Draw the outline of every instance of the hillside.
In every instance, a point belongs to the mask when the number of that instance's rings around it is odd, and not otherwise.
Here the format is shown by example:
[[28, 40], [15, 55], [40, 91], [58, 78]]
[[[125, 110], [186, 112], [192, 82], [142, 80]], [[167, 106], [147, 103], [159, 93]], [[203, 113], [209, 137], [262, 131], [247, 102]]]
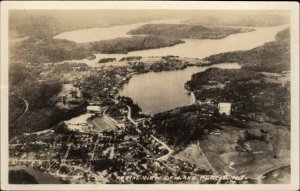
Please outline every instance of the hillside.
[[[10, 80], [9, 84], [10, 90], [9, 101], [10, 99], [9, 112], [10, 119], [9, 130], [9, 136], [11, 137], [25, 133], [34, 132], [48, 129], [62, 120], [68, 119], [85, 111], [84, 102], [75, 106], [70, 109], [65, 109], [57, 107], [56, 104], [59, 100], [58, 94], [62, 88], [62, 81], [37, 81], [32, 75], [33, 72], [22, 64], [13, 63], [10, 65], [9, 74]], [[66, 73], [63, 69], [68, 70], [68, 66], [61, 69], [53, 68], [53, 71], [58, 75], [58, 73]], [[26, 100], [28, 105], [28, 109], [24, 111], [25, 106], [22, 100]], [[16, 120], [14, 119], [24, 112], [24, 114]]]
[[251, 29], [230, 28], [220, 27], [206, 27], [201, 25], [197, 25], [175, 24], [146, 24], [136, 29], [129, 31], [128, 34], [137, 35], [145, 35], [164, 36], [176, 38], [181, 38], [202, 39], [219, 39], [224, 38], [229, 35], [231, 34], [245, 32], [249, 32], [253, 30]]
[[192, 18], [185, 21], [185, 23], [192, 24], [198, 24], [212, 26], [235, 26], [256, 27], [268, 27], [281, 25], [287, 23], [288, 23], [288, 15], [286, 14], [263, 14], [265, 13], [259, 14], [253, 14], [247, 13], [239, 14], [232, 12], [231, 13], [219, 15], [209, 14]]
[[180, 43], [184, 43], [184, 41], [177, 39], [168, 37], [146, 36], [132, 36], [134, 37], [126, 38], [118, 38], [110, 40], [106, 40], [95, 42], [89, 43], [90, 47], [90, 50], [99, 53], [106, 53], [110, 54], [119, 53], [127, 53], [131, 51], [142, 50], [159, 48], [173, 46]]
[[227, 82], [232, 82], [236, 81], [243, 82], [248, 81], [252, 79], [257, 79], [255, 80], [261, 79], [263, 75], [260, 73], [255, 72], [244, 69], [239, 70], [231, 69], [221, 69], [223, 70], [216, 68], [209, 68], [208, 70], [199, 73], [193, 74], [191, 80], [186, 83], [187, 87], [189, 87], [191, 91], [196, 90], [199, 88], [203, 85], [208, 85], [213, 82], [223, 83], [223, 84]]
[[180, 43], [184, 43], [184, 41], [177, 39], [165, 37], [147, 36], [134, 36], [132, 37], [124, 38], [120, 38], [87, 43], [78, 43], [71, 41], [60, 39], [39, 39], [33, 38], [27, 39], [10, 47], [10, 57], [12, 62], [30, 62], [34, 63], [51, 62], [56, 62], [66, 60], [70, 60], [83, 59], [88, 57], [96, 53], [102, 53], [115, 54], [113, 53], [125, 54], [130, 51], [150, 49], [165, 47], [169, 46], [173, 46]]
[[290, 70], [290, 29], [288, 28], [276, 34], [276, 41], [270, 42], [256, 48], [250, 49], [252, 50], [230, 52], [213, 55], [204, 59], [209, 61], [213, 64], [227, 62], [237, 62], [241, 64], [243, 68], [248, 68], [249, 70], [271, 72], [279, 72], [286, 71]]

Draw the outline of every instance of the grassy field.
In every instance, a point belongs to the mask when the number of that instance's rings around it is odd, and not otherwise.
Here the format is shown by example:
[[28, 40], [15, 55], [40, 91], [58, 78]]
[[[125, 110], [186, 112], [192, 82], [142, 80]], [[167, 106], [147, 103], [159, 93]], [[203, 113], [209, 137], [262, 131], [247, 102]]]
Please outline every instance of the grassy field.
[[[200, 140], [200, 145], [208, 160], [211, 164], [217, 170], [219, 174], [229, 174], [240, 175], [244, 174], [252, 178], [256, 178], [270, 169], [284, 165], [290, 165], [290, 147], [289, 143], [290, 137], [290, 133], [285, 126], [275, 126], [271, 124], [264, 123], [260, 124], [253, 121], [250, 128], [241, 129], [237, 127], [225, 125], [220, 125], [220, 135], [214, 135], [208, 134], [204, 139]], [[238, 147], [243, 149], [235, 149]]]
[[290, 180], [291, 174], [290, 175], [291, 170], [290, 166], [286, 166], [288, 167], [283, 167], [276, 170], [270, 172], [264, 175], [266, 177], [263, 179], [263, 183], [268, 184], [290, 184]]
[[197, 147], [196, 142], [195, 144], [191, 144], [187, 146], [184, 150], [181, 151], [173, 157], [177, 158], [181, 160], [185, 160], [191, 162], [191, 163], [196, 165], [199, 169], [200, 168], [207, 170], [211, 170], [211, 169], [204, 158], [204, 157], [200, 152]]

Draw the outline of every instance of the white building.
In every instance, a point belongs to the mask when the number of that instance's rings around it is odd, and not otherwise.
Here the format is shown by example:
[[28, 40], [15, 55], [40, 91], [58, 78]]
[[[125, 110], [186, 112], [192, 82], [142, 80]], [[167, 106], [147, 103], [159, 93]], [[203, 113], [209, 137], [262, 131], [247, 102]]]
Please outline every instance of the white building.
[[94, 113], [101, 112], [101, 110], [100, 106], [87, 106], [87, 112]]
[[219, 113], [221, 114], [230, 115], [231, 113], [231, 103], [222, 102], [218, 104]]

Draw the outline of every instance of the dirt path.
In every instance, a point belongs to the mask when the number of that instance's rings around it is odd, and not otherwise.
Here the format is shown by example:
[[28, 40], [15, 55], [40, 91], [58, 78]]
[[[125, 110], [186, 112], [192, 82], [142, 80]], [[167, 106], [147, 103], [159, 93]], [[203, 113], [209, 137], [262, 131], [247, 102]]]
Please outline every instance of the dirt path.
[[264, 175], [268, 173], [276, 170], [281, 168], [289, 166], [290, 165], [280, 165], [269, 169], [265, 171], [260, 175], [255, 178], [258, 182], [258, 184], [263, 184], [262, 179]]
[[203, 156], [207, 163], [211, 169], [213, 171], [214, 175], [220, 175], [218, 173], [212, 166], [205, 155], [200, 146], [200, 142], [198, 141], [197, 145], [198, 149]]

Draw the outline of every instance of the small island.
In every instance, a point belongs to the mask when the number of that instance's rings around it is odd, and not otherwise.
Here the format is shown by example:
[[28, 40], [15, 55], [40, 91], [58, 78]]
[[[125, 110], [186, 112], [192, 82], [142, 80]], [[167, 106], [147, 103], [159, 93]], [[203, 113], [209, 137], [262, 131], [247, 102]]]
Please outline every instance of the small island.
[[254, 30], [255, 29], [243, 28], [238, 28], [216, 27], [211, 27], [200, 25], [175, 24], [146, 24], [134, 30], [129, 31], [128, 33], [132, 35], [149, 35], [160, 36], [177, 38], [204, 39], [221, 39], [226, 37], [231, 34], [246, 32], [250, 32]]

